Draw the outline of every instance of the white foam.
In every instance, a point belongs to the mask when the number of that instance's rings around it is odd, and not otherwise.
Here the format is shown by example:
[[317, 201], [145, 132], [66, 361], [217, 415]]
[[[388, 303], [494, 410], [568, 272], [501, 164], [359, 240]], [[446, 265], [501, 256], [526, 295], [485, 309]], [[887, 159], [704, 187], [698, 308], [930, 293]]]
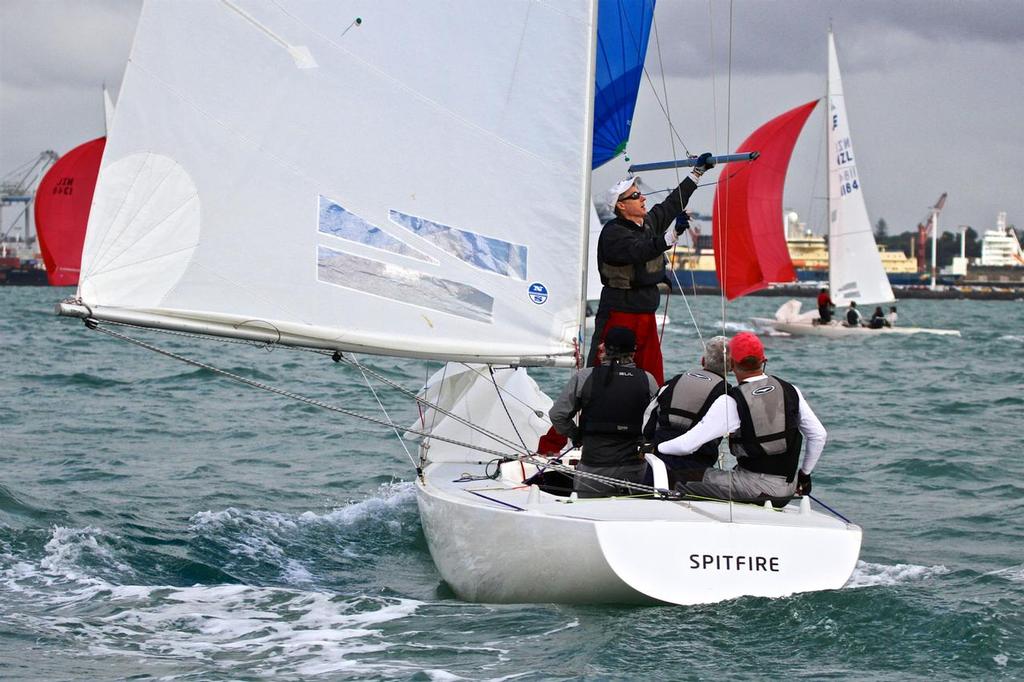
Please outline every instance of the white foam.
[[858, 561], [853, 573], [844, 588], [858, 588], [876, 586], [888, 586], [926, 580], [949, 572], [947, 568], [941, 565], [931, 566], [923, 566], [903, 564], [889, 565], [875, 564], [862, 561]]
[[1004, 654], [999, 654], [993, 657], [994, 662], [1000, 667], [1006, 667], [1008, 660], [1008, 656]]
[[[383, 517], [388, 517], [397, 509], [404, 507], [415, 501], [415, 486], [410, 482], [382, 484], [376, 495], [360, 502], [353, 503], [324, 514], [318, 514], [308, 511], [299, 516], [300, 521], [308, 523], [328, 523], [334, 525], [350, 525], [366, 520], [379, 520]], [[392, 518], [389, 523], [398, 524]]]
[[[116, 561], [96, 540], [99, 531], [92, 528], [76, 529], [56, 528], [40, 562], [19, 561], [0, 571], [0, 590], [38, 608], [24, 609], [18, 625], [50, 636], [63, 634], [72, 637], [93, 652], [160, 661], [171, 659], [202, 661], [203, 665], [226, 670], [241, 668], [248, 674], [285, 674], [312, 675], [359, 669], [369, 674], [414, 674], [414, 664], [367, 660], [364, 654], [384, 651], [403, 642], [386, 640], [379, 626], [411, 616], [422, 603], [411, 599], [375, 597], [343, 597], [325, 591], [240, 585], [198, 585], [190, 587], [130, 585], [117, 585], [90, 574], [74, 563], [94, 551]], [[78, 618], [72, 606], [82, 606], [88, 617]]]
[[415, 663], [388, 660], [379, 653], [406, 644], [408, 636], [384, 626], [411, 617], [423, 602], [407, 598], [339, 595], [310, 586], [316, 581], [302, 561], [286, 556], [273, 539], [313, 524], [345, 524], [394, 520], [395, 510], [411, 503], [415, 494], [412, 484], [385, 485], [375, 497], [322, 514], [310, 512], [298, 515], [234, 509], [200, 512], [190, 519], [195, 532], [216, 534], [229, 529], [232, 538], [240, 537], [237, 552], [279, 552], [282, 572], [291, 587], [269, 587], [246, 585], [196, 585], [192, 587], [114, 584], [100, 575], [132, 578], [134, 572], [117, 556], [117, 537], [94, 527], [76, 528], [54, 527], [41, 556], [33, 560], [12, 554], [4, 547], [0, 563], [0, 598], [22, 602], [27, 608], [19, 608], [18, 627], [49, 636], [69, 636], [92, 652], [156, 661], [196, 661], [205, 668], [256, 675], [306, 676], [345, 673], [369, 677], [392, 676], [407, 677], [422, 671], [434, 680], [458, 679], [444, 670], [421, 671]]
[[[412, 483], [391, 483], [382, 485], [374, 496], [322, 513], [307, 511], [297, 515], [264, 510], [242, 510], [232, 507], [219, 511], [201, 511], [190, 517], [190, 531], [201, 535], [216, 536], [222, 540], [233, 543], [228, 551], [233, 555], [261, 561], [269, 561], [280, 566], [281, 576], [287, 583], [297, 585], [307, 584], [314, 581], [314, 577], [302, 563], [289, 557], [285, 548], [287, 541], [305, 528], [326, 525], [338, 527], [353, 526], [363, 523], [376, 523], [386, 525], [390, 531], [399, 532], [403, 527], [395, 511], [414, 503], [415, 489]], [[342, 548], [342, 553], [353, 554], [350, 548]]]
[[742, 322], [733, 322], [727, 321], [720, 324], [722, 331], [731, 334], [742, 332], [755, 332], [759, 330], [752, 325]]
[[999, 337], [999, 340], [1006, 341], [1010, 341], [1020, 343], [1024, 343], [1024, 336], [1020, 335], [1003, 335]]
[[1024, 582], [1024, 564], [1016, 566], [992, 571], [985, 573], [985, 575], [990, 575], [999, 576], [1014, 582]]

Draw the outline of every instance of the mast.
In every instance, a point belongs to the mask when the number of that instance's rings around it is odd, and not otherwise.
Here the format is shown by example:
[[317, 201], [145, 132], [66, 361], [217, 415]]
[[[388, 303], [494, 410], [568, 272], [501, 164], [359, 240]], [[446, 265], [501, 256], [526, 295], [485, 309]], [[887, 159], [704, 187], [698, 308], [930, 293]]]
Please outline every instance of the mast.
[[937, 245], [936, 247], [937, 231], [938, 226], [937, 224], [938, 210], [933, 207], [931, 218], [931, 229], [932, 233], [931, 248], [931, 271], [930, 290], [936, 290], [936, 261]]
[[[825, 94], [823, 124], [825, 128], [823, 132], [823, 138], [826, 148], [825, 156], [826, 160], [826, 182], [825, 191], [827, 196], [826, 209], [826, 229], [829, 273], [828, 278], [829, 296], [835, 295], [836, 285], [833, 275], [833, 256], [835, 244], [831, 238], [832, 224], [833, 196], [831, 190], [831, 171], [828, 166], [831, 150], [830, 122], [832, 117], [831, 80], [830, 76], [831, 60], [831, 49], [826, 47], [826, 90]], [[831, 45], [833, 40], [831, 20], [829, 23], [827, 44]]]
[[592, 132], [594, 124], [594, 102], [596, 87], [595, 79], [597, 58], [598, 22], [598, 1], [594, 0], [590, 4], [590, 18], [592, 27], [589, 48], [589, 60], [587, 84], [584, 100], [585, 114], [584, 118], [586, 130], [584, 139], [590, 139], [582, 156], [584, 166], [582, 176], [583, 183], [580, 210], [580, 233], [581, 287], [578, 317], [578, 344], [577, 365], [583, 361], [583, 337], [587, 305], [589, 253], [589, 237], [591, 209], [591, 189], [593, 149], [593, 137]]

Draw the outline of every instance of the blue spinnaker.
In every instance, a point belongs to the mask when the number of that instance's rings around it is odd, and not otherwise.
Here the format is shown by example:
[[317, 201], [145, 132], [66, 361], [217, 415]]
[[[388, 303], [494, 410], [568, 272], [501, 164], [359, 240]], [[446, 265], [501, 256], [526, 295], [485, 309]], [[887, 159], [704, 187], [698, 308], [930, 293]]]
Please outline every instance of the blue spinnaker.
[[655, 0], [600, 0], [598, 12], [598, 40], [596, 60], [596, 82], [592, 168], [597, 168], [624, 151], [628, 139], [644, 63], [653, 16]]

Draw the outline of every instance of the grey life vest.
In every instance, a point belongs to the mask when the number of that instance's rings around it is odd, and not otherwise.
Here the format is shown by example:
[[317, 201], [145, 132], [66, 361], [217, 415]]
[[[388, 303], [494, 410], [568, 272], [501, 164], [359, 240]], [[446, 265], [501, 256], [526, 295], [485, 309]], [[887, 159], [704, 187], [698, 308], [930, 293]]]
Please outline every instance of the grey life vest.
[[764, 380], [742, 383], [728, 392], [736, 402], [740, 425], [739, 431], [730, 435], [729, 442], [730, 450], [742, 468], [755, 472], [786, 476], [786, 481], [792, 481], [796, 473], [802, 441], [802, 437], [799, 431], [799, 399], [794, 386], [772, 375]]
[[[666, 257], [662, 253], [644, 263], [617, 265], [613, 265], [607, 261], [608, 255], [603, 247], [603, 240], [599, 238], [598, 245], [598, 268], [602, 285], [616, 289], [631, 289], [644, 286], [656, 285], [666, 280], [665, 268], [666, 264]], [[639, 228], [634, 224], [624, 219], [617, 218], [609, 223], [615, 222], [632, 230], [638, 230], [645, 233], [652, 229], [645, 225]], [[614, 260], [615, 254], [611, 254]]]
[[704, 417], [714, 400], [726, 393], [728, 386], [723, 378], [714, 373], [703, 370], [696, 370], [683, 373], [672, 379], [658, 397], [658, 422], [657, 426], [658, 430], [675, 432], [676, 436], [683, 434]]

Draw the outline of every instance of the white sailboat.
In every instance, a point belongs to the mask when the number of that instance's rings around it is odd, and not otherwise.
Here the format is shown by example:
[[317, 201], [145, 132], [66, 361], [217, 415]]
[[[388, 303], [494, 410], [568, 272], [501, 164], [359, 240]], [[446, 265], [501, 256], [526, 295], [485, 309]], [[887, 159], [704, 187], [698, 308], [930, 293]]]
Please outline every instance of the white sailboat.
[[827, 154], [829, 162], [829, 284], [831, 297], [836, 306], [836, 318], [826, 324], [819, 324], [817, 312], [811, 311], [801, 314], [799, 301], [790, 301], [779, 308], [774, 318], [753, 318], [756, 325], [795, 335], [813, 335], [829, 337], [870, 336], [881, 334], [912, 334], [921, 333], [959, 335], [957, 330], [934, 329], [900, 326], [877, 329], [844, 326], [845, 309], [851, 301], [861, 307], [896, 301], [882, 263], [867, 211], [853, 149], [834, 37], [830, 29], [828, 36], [828, 81], [826, 101]]
[[[486, 0], [469, 12], [459, 3], [222, 2], [145, 4], [104, 155], [85, 244], [79, 290], [57, 309], [113, 336], [132, 326], [324, 351], [340, 360], [358, 352], [447, 361], [421, 392], [422, 416], [408, 431], [420, 441], [415, 487], [424, 531], [438, 571], [461, 599], [495, 602], [652, 602], [691, 604], [749, 595], [771, 596], [842, 587], [854, 569], [863, 535], [857, 524], [812, 508], [807, 497], [779, 509], [724, 501], [682, 501], [651, 488], [648, 498], [577, 499], [543, 491], [527, 482], [541, 462], [533, 454], [551, 403], [524, 370], [525, 366], [574, 366], [584, 318], [598, 5], [592, 1]], [[663, 472], [656, 472], [656, 487], [667, 487]]]

